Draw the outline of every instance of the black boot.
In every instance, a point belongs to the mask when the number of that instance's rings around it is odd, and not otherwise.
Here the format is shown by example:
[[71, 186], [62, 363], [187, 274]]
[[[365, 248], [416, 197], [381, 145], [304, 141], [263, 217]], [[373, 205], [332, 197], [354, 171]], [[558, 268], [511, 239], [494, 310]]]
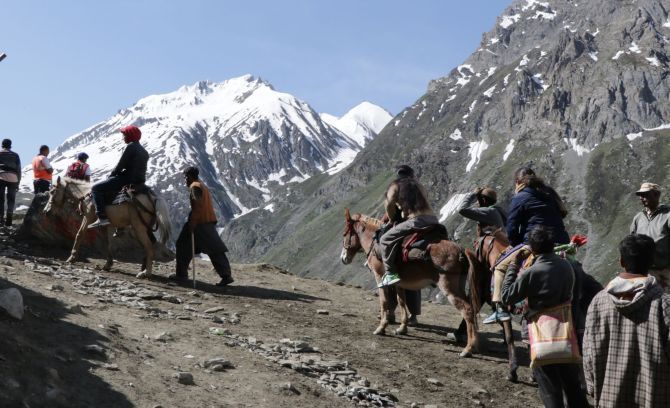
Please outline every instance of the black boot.
[[13, 216], [13, 214], [12, 213], [8, 213], [5, 219], [4, 225], [8, 227], [12, 226]]

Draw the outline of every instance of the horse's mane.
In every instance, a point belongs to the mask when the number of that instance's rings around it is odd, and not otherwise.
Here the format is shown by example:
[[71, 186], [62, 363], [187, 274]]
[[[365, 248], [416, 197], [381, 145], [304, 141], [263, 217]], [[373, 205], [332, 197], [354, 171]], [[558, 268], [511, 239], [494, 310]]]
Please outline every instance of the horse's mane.
[[358, 221], [363, 223], [368, 227], [372, 227], [376, 229], [379, 229], [383, 223], [382, 222], [381, 220], [362, 214], [357, 214], [358, 216]]
[[91, 183], [84, 180], [73, 179], [68, 177], [63, 177], [62, 181], [64, 184], [66, 189], [68, 189], [76, 199], [80, 199], [87, 195], [91, 190]]

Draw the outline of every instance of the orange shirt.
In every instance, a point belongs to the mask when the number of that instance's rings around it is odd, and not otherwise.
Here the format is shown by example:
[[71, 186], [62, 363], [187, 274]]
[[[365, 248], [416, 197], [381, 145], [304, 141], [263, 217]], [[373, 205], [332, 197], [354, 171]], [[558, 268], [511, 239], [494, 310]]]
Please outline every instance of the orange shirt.
[[189, 222], [192, 226], [207, 223], [216, 223], [217, 219], [212, 205], [211, 196], [207, 187], [199, 180], [194, 182], [189, 186], [190, 190], [190, 199], [192, 211]]
[[48, 161], [44, 155], [39, 155], [32, 159], [32, 164], [34, 176], [34, 179], [40, 179], [50, 181], [52, 180], [52, 174], [47, 171], [47, 170], [52, 168]]

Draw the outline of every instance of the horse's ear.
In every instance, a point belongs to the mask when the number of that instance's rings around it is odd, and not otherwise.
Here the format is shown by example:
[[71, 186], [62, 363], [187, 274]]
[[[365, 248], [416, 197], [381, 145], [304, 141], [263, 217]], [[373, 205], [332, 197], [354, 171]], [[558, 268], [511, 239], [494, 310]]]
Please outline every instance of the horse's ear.
[[60, 186], [61, 184], [61, 178], [59, 175], [57, 178], [57, 185]]
[[345, 208], [345, 219], [346, 221], [350, 221], [351, 219], [350, 212], [349, 208]]

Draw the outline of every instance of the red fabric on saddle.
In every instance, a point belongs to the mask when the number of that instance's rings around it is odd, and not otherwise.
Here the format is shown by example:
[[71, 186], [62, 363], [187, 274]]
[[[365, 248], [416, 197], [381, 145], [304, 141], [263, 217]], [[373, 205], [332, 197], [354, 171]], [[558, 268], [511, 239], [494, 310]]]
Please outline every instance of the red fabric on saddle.
[[413, 244], [417, 242], [422, 234], [419, 232], [415, 232], [404, 239], [402, 246], [402, 262], [406, 263], [409, 262], [409, 253], [411, 248]]

